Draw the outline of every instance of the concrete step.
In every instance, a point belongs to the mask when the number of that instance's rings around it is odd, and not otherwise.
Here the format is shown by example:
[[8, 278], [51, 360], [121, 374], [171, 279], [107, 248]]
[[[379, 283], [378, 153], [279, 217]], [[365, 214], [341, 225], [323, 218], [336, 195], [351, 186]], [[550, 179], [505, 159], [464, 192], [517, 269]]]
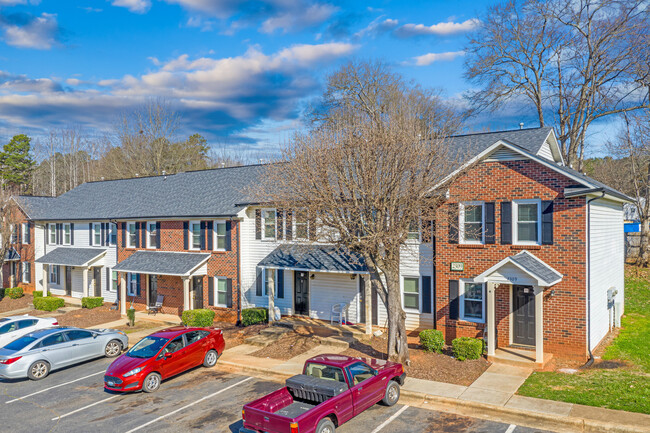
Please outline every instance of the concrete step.
[[260, 347], [265, 347], [275, 342], [280, 338], [282, 334], [264, 334], [260, 333], [260, 334], [245, 339], [246, 344], [248, 344]]
[[321, 345], [332, 346], [343, 348], [344, 350], [349, 348], [349, 344], [352, 338], [348, 338], [339, 336], [333, 337], [316, 337], [319, 341]]

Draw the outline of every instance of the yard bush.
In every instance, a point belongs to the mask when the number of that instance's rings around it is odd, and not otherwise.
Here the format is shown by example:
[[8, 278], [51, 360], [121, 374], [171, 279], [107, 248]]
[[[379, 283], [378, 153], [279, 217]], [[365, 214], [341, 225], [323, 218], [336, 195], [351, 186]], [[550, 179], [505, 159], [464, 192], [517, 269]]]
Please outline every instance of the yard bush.
[[34, 291], [33, 293], [33, 297], [36, 298], [43, 297], [43, 291]]
[[214, 321], [215, 313], [213, 310], [205, 309], [196, 309], [192, 310], [187, 310], [183, 311], [182, 316], [182, 321], [186, 326], [205, 327], [212, 326]]
[[82, 308], [92, 309], [93, 308], [99, 307], [103, 305], [104, 298], [102, 297], [83, 297], [81, 301]]
[[34, 308], [38, 310], [47, 311], [53, 311], [64, 306], [65, 304], [64, 299], [55, 297], [49, 296], [47, 297], [38, 297], [33, 299]]
[[264, 308], [249, 308], [242, 310], [242, 326], [248, 326], [260, 323], [268, 323], [268, 309]]
[[23, 289], [20, 287], [14, 287], [12, 288], [6, 288], [5, 291], [4, 295], [9, 298], [12, 299], [17, 299], [23, 297], [24, 295]]
[[135, 324], [135, 312], [136, 312], [134, 308], [129, 308], [127, 311], [127, 316], [129, 321], [129, 325], [132, 326], [136, 325]]
[[457, 360], [463, 361], [467, 359], [473, 360], [474, 359], [478, 359], [483, 355], [484, 343], [482, 339], [471, 338], [467, 337], [459, 337], [452, 341], [453, 353]]
[[427, 329], [420, 332], [419, 337], [420, 344], [426, 352], [432, 352], [441, 353], [445, 345], [445, 340], [442, 331], [438, 330], [431, 329]]

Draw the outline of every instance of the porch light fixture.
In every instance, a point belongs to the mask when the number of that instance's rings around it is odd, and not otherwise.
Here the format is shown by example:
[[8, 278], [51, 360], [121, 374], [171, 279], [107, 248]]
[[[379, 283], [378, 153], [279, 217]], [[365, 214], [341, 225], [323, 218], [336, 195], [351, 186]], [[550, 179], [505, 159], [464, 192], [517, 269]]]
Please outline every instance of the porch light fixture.
[[356, 278], [356, 274], [351, 274], [350, 277], [351, 280], [355, 280]]
[[554, 289], [552, 289], [548, 294], [547, 299], [549, 299], [555, 296], [556, 293]]
[[309, 278], [312, 280], [315, 279], [315, 274], [313, 273], [311, 273]]

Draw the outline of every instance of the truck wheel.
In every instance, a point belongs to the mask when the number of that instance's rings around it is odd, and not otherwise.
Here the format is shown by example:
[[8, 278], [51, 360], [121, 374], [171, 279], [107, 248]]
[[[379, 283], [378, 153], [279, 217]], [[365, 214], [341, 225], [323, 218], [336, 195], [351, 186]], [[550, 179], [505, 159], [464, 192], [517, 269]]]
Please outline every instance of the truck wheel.
[[335, 426], [331, 419], [329, 418], [325, 418], [321, 420], [320, 421], [316, 428], [315, 433], [334, 433], [335, 431]]
[[387, 406], [391, 406], [395, 405], [398, 401], [400, 396], [400, 387], [398, 383], [394, 381], [390, 381], [386, 389], [384, 399], [383, 397], [382, 403]]

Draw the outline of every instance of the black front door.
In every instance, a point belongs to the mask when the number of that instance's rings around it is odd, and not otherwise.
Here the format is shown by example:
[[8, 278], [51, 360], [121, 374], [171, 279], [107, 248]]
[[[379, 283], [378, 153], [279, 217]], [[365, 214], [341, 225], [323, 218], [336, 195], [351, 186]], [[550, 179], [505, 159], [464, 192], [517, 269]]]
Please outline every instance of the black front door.
[[308, 315], [309, 311], [309, 276], [308, 272], [295, 271], [294, 274], [295, 278], [294, 291], [294, 304], [295, 314], [300, 315]]
[[93, 270], [94, 288], [94, 292], [92, 296], [101, 296], [101, 268], [97, 267], [94, 267]]
[[72, 268], [69, 266], [65, 266], [65, 289], [67, 297], [72, 295], [72, 288], [71, 279], [72, 281], [71, 272]]
[[360, 312], [359, 319], [362, 324], [366, 322], [366, 310], [365, 283], [365, 279], [363, 276], [359, 276], [359, 305]]
[[514, 314], [513, 343], [523, 345], [535, 346], [536, 341], [535, 336], [535, 300], [533, 287], [529, 286], [517, 286], [513, 286]]
[[149, 296], [149, 306], [155, 306], [155, 305], [157, 301], [157, 275], [149, 275], [149, 282], [148, 286]]
[[194, 309], [203, 309], [203, 277], [193, 277], [193, 293]]

